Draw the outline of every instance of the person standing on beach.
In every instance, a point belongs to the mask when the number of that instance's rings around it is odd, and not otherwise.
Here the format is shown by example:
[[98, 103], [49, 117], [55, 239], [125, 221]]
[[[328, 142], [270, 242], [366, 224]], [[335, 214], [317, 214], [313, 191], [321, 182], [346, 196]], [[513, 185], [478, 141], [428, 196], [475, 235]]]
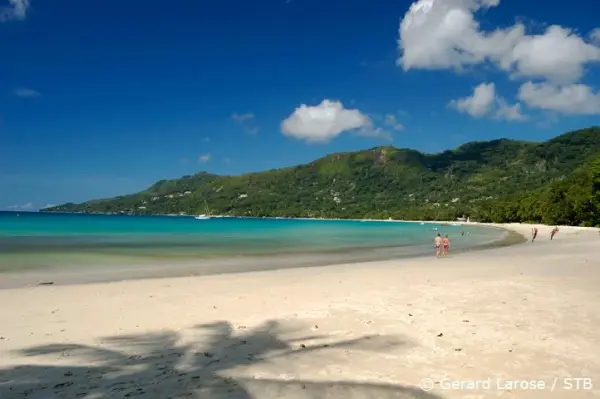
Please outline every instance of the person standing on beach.
[[450, 241], [447, 234], [446, 236], [442, 239], [443, 253], [444, 256], [447, 256], [449, 251]]
[[434, 240], [435, 247], [436, 251], [436, 257], [440, 258], [441, 254], [442, 238], [440, 234], [441, 233], [438, 233]]
[[553, 240], [553, 237], [557, 234], [559, 230], [558, 227], [554, 227], [551, 232], [550, 235], [550, 240]]
[[537, 227], [533, 227], [535, 228], [532, 228], [532, 242], [534, 242], [537, 236], [538, 232], [538, 231]]

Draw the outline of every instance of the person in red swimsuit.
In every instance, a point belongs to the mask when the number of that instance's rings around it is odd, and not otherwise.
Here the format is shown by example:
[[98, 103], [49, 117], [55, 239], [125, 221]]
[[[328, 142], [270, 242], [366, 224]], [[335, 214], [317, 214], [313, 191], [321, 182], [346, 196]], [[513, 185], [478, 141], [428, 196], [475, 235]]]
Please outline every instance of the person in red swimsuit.
[[448, 255], [450, 245], [450, 241], [447, 234], [446, 234], [442, 240], [443, 251], [443, 255], [446, 256]]

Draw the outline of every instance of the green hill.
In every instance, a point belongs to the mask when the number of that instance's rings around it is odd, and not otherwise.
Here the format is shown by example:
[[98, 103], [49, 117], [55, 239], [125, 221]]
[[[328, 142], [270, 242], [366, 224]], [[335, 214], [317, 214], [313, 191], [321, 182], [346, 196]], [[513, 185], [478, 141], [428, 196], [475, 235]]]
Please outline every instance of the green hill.
[[600, 154], [586, 161], [565, 179], [556, 180], [535, 190], [485, 202], [474, 211], [473, 215], [480, 220], [496, 222], [534, 222], [557, 225], [567, 225], [600, 226]]
[[235, 176], [220, 176], [204, 172], [174, 180], [164, 180], [139, 193], [108, 199], [94, 200], [79, 204], [66, 204], [47, 209], [47, 211], [151, 214], [204, 213], [204, 200], [214, 214], [249, 216], [372, 218], [423, 219], [448, 219], [464, 214], [479, 215], [480, 219], [492, 218], [486, 211], [492, 202], [517, 197], [567, 179], [575, 171], [600, 154], [600, 126], [567, 133], [542, 143], [502, 139], [492, 141], [467, 143], [455, 149], [437, 154], [426, 154], [410, 149], [402, 149], [386, 146], [355, 152], [332, 154], [304, 165]]

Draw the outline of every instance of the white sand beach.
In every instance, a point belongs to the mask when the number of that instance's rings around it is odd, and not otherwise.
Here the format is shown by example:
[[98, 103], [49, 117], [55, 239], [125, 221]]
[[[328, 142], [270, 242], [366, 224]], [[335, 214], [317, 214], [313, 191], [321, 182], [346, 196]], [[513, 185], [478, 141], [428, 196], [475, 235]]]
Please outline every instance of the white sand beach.
[[[139, 396], [143, 398], [404, 398], [600, 398], [600, 236], [597, 229], [562, 227], [553, 241], [548, 240], [551, 227], [540, 226], [539, 240], [509, 247], [464, 253], [444, 259], [428, 258], [197, 277], [150, 279], [98, 284], [46, 286], [0, 290], [0, 398], [115, 398]], [[509, 228], [530, 237], [531, 225], [505, 225]], [[510, 387], [511, 380], [528, 380], [527, 386]], [[420, 387], [421, 381], [432, 390], [425, 392]], [[463, 383], [462, 390], [448, 385]], [[474, 390], [469, 381], [480, 385]]]

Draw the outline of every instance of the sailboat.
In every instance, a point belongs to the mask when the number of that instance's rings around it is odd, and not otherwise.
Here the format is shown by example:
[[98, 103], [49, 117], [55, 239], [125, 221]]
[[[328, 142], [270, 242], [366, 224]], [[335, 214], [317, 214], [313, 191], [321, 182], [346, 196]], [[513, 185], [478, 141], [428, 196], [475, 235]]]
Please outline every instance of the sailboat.
[[203, 214], [195, 216], [195, 219], [200, 220], [212, 219], [211, 218], [210, 211], [206, 202], [207, 201], [204, 201], [205, 205], [205, 214]]

